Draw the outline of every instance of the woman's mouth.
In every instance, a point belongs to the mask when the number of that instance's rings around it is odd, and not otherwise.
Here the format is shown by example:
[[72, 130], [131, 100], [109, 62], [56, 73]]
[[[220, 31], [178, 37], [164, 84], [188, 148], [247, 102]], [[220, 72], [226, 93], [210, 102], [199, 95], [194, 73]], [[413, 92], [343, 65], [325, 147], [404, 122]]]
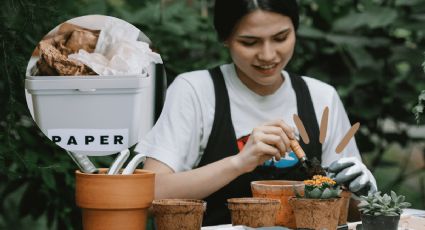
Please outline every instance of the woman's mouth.
[[274, 73], [278, 65], [277, 63], [273, 63], [275, 64], [259, 65], [253, 65], [254, 68], [261, 73], [262, 73], [267, 75], [272, 74]]

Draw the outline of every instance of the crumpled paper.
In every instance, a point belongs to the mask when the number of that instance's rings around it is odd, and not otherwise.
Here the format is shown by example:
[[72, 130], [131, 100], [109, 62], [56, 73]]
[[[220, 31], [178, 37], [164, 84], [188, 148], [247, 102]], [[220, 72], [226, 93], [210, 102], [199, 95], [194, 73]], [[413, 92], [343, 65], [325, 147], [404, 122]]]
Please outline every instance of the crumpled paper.
[[137, 75], [148, 76], [147, 68], [153, 63], [162, 63], [161, 56], [151, 50], [148, 43], [141, 41], [137, 41], [140, 31], [136, 28], [124, 21], [114, 20], [109, 20], [105, 23], [105, 27], [101, 30], [94, 53], [90, 53], [82, 49], [78, 53], [69, 55], [68, 58], [82, 62], [89, 67], [95, 72], [100, 75]]
[[34, 53], [37, 53], [40, 57], [35, 68], [32, 69], [31, 74], [39, 76], [59, 76], [82, 75], [96, 75], [93, 71], [82, 63], [77, 61], [68, 59], [68, 55], [76, 52], [81, 49], [83, 49], [89, 52], [93, 52], [96, 46], [100, 31], [98, 30], [92, 30], [68, 23], [62, 23], [59, 27], [57, 32], [46, 36], [38, 45]]

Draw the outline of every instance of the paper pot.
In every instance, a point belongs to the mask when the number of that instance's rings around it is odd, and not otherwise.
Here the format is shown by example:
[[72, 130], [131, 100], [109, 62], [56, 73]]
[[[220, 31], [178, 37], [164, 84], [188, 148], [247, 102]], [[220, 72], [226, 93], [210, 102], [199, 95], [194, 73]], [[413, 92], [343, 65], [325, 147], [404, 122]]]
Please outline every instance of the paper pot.
[[341, 198], [326, 199], [310, 199], [290, 197], [289, 199], [289, 203], [293, 209], [295, 215], [297, 228], [306, 229], [315, 229], [320, 230], [325, 229], [332, 230], [337, 229], [340, 211]]
[[244, 225], [250, 227], [260, 227], [275, 226], [276, 214], [278, 211], [280, 206], [280, 202], [278, 199], [256, 198], [233, 198], [227, 200], [229, 209], [231, 213], [231, 217], [232, 225]]
[[149, 171], [137, 169], [134, 174], [128, 175], [105, 175], [107, 169], [100, 169], [100, 174], [87, 174], [76, 171], [76, 203], [82, 210], [83, 228], [86, 230], [114, 230], [118, 229], [135, 230], [143, 230], [146, 228], [147, 216], [147, 211], [151, 204], [154, 196], [154, 173]]
[[155, 220], [156, 230], [167, 230], [171, 229], [176, 230], [197, 230], [201, 229], [202, 224], [203, 214], [206, 209], [206, 202], [201, 200], [185, 199], [162, 199], [158, 200], [154, 200], [152, 204], [152, 208]]
[[341, 200], [340, 213], [338, 223], [338, 225], [343, 225], [347, 223], [347, 220], [349, 208], [349, 204], [351, 196], [351, 192], [344, 190], [340, 193]]
[[295, 217], [292, 209], [288, 202], [289, 197], [295, 196], [294, 188], [299, 194], [304, 194], [304, 183], [301, 181], [272, 180], [271, 180], [269, 181], [255, 181], [251, 182], [251, 187], [252, 193], [254, 197], [263, 197], [275, 199], [279, 199], [281, 204], [280, 209], [276, 216], [276, 225], [284, 226], [290, 228], [295, 228], [296, 226]]

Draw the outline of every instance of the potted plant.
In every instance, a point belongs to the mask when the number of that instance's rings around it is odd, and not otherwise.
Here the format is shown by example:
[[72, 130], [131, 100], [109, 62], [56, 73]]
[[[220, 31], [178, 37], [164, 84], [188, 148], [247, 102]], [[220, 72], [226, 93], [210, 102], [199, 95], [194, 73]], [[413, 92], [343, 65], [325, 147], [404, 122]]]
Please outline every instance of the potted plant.
[[376, 229], [397, 230], [400, 217], [403, 208], [408, 208], [411, 204], [405, 201], [405, 197], [401, 195], [398, 196], [394, 191], [391, 191], [391, 195], [383, 194], [382, 196], [380, 191], [374, 193], [369, 193], [368, 196], [361, 196], [361, 201], [358, 206], [361, 213], [362, 224], [363, 230]]
[[340, 188], [335, 181], [327, 177], [317, 175], [311, 180], [305, 180], [304, 194], [303, 196], [296, 192], [296, 197], [289, 198], [289, 203], [294, 211], [297, 228], [316, 229], [337, 229], [340, 211], [341, 199], [339, 196], [341, 192]]

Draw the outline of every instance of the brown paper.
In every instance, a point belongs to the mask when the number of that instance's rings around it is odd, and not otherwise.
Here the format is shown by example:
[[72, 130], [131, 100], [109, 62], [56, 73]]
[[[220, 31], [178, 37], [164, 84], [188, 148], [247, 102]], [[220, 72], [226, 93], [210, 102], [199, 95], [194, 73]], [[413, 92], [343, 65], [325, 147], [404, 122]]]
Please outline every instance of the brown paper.
[[68, 59], [68, 55], [76, 53], [81, 49], [83, 49], [90, 53], [94, 52], [100, 31], [98, 30], [92, 30], [88, 29], [68, 23], [63, 23], [55, 34], [47, 36], [41, 41], [37, 47], [38, 51], [40, 58], [37, 63], [37, 69], [38, 67], [37, 75], [42, 76], [53, 76], [58, 75], [62, 76], [77, 75], [96, 75], [96, 73], [87, 66], [78, 61]]

